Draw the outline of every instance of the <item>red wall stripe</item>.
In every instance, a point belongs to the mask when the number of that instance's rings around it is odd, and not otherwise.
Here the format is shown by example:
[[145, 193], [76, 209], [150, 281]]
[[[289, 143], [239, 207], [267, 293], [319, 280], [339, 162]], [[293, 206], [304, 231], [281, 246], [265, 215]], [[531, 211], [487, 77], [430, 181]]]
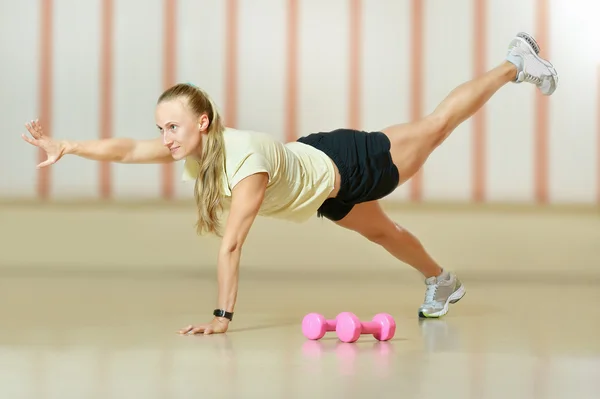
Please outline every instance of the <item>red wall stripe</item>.
[[532, 399], [545, 399], [549, 397], [548, 384], [552, 369], [552, 356], [548, 354], [548, 349], [550, 346], [549, 339], [545, 338], [545, 328], [538, 327], [534, 329], [529, 329], [531, 354], [535, 359], [535, 363], [532, 368], [531, 373], [532, 395]]
[[226, 7], [226, 60], [225, 64], [226, 72], [226, 76], [225, 87], [226, 85], [225, 114], [224, 118], [228, 127], [237, 127], [237, 91], [238, 87], [237, 76], [238, 59], [237, 55], [238, 49], [238, 18], [239, 6], [237, 0], [227, 0]]
[[355, 129], [361, 129], [361, 84], [362, 80], [361, 71], [361, 59], [362, 45], [361, 41], [362, 33], [362, 0], [349, 0], [350, 4], [350, 28], [349, 65], [350, 69], [349, 74], [349, 127]]
[[287, 47], [287, 80], [286, 103], [285, 138], [286, 142], [290, 142], [294, 141], [298, 138], [297, 123], [298, 80], [298, 25], [299, 19], [298, 0], [288, 0], [288, 14]]
[[[534, 163], [535, 200], [540, 203], [548, 203], [548, 141], [549, 119], [549, 98], [540, 94], [537, 90], [535, 96], [535, 109], [536, 115], [535, 126]], [[549, 0], [536, 0], [536, 39], [541, 48], [541, 55], [546, 58], [549, 58]]]
[[[164, 23], [165, 35], [163, 43], [163, 86], [165, 90], [176, 83], [176, 22], [177, 0], [164, 0]], [[172, 199], [174, 196], [174, 165], [171, 163], [166, 163], [162, 165], [162, 196], [166, 199]]]
[[[410, 110], [411, 120], [416, 121], [422, 117], [423, 97], [423, 63], [424, 53], [423, 48], [424, 42], [423, 38], [424, 22], [423, 0], [411, 0], [412, 11], [411, 16], [412, 23], [411, 40], [411, 95], [409, 101], [411, 109]], [[422, 185], [423, 173], [421, 168], [411, 179], [411, 183], [410, 200], [419, 202], [422, 198]]]
[[[481, 202], [485, 200], [486, 181], [486, 148], [485, 144], [486, 132], [486, 112], [484, 105], [473, 117], [473, 130], [472, 155], [473, 161], [472, 168], [472, 200], [475, 202]], [[487, 41], [486, 28], [486, 21], [487, 7], [486, 0], [474, 0], [474, 41], [473, 56], [474, 64], [473, 71], [476, 77], [485, 73], [486, 67], [486, 45]]]
[[[53, 0], [41, 0], [40, 55], [39, 71], [40, 77], [40, 89], [39, 102], [40, 114], [39, 119], [44, 128], [45, 135], [52, 136], [52, 97], [53, 57]], [[38, 170], [37, 192], [38, 197], [45, 200], [49, 198], [51, 183], [51, 168], [46, 167]], [[44, 162], [47, 158], [46, 153], [41, 149], [38, 150], [38, 163]]]
[[[113, 85], [113, 9], [113, 0], [104, 0], [102, 3], [101, 18], [101, 41], [100, 72], [100, 139], [107, 139], [113, 137], [113, 116], [112, 107]], [[111, 179], [111, 166], [109, 162], [101, 162], [99, 172], [99, 189], [101, 198], [106, 199], [110, 198], [112, 194]]]
[[469, 366], [470, 371], [469, 378], [469, 393], [468, 398], [479, 399], [485, 396], [486, 387], [485, 383], [488, 371], [486, 363], [486, 355], [484, 337], [490, 336], [486, 332], [480, 330], [479, 332], [469, 337], [469, 349], [471, 354], [469, 357]]

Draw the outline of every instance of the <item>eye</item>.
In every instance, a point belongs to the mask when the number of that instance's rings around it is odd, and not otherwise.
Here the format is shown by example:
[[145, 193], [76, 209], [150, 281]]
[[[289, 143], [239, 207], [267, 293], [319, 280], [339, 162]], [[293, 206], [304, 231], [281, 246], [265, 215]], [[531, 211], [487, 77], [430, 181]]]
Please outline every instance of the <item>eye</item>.
[[174, 130], [172, 131], [176, 130], [177, 126], [173, 124], [170, 125], [171, 130]]

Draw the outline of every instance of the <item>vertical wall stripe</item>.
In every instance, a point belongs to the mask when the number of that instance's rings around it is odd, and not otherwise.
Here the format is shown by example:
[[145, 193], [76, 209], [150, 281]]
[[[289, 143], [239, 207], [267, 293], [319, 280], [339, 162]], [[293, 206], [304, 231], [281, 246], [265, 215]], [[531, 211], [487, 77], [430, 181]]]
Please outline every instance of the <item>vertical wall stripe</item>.
[[[548, 199], [548, 139], [549, 117], [549, 98], [542, 95], [536, 89], [535, 98], [535, 106], [536, 118], [535, 122], [534, 161], [534, 166], [535, 198], [538, 203], [547, 203]], [[536, 39], [541, 48], [541, 55], [548, 60], [549, 56], [549, 0], [537, 0], [536, 7]]]
[[103, 349], [97, 349], [97, 355], [96, 370], [94, 370], [95, 384], [91, 388], [95, 394], [96, 398], [104, 398], [109, 397], [111, 393], [110, 390], [110, 366], [111, 352]]
[[286, 105], [285, 132], [285, 138], [286, 142], [290, 142], [295, 141], [298, 137], [297, 115], [298, 99], [298, 51], [299, 47], [298, 38], [299, 17], [298, 0], [288, 0], [287, 37], [287, 76]]
[[[177, 0], [164, 0], [164, 26], [165, 34], [163, 44], [163, 86], [165, 90], [176, 83], [176, 54], [177, 56], [176, 28]], [[175, 193], [174, 184], [174, 165], [171, 163], [166, 163], [162, 165], [162, 195], [164, 199], [172, 199]]]
[[[99, 126], [101, 139], [107, 139], [113, 137], [113, 114], [112, 110], [113, 84], [113, 56], [114, 52], [113, 45], [113, 0], [103, 0], [101, 14], [101, 45], [100, 68], [100, 117]], [[109, 162], [101, 162], [99, 173], [99, 188], [101, 199], [108, 199], [112, 196], [111, 177], [111, 167]]]
[[361, 129], [361, 87], [362, 81], [361, 66], [362, 44], [362, 0], [349, 0], [350, 4], [350, 24], [349, 31], [350, 35], [349, 46], [349, 65], [350, 69], [349, 74], [349, 108], [348, 112], [349, 120], [349, 127], [355, 129]]
[[224, 118], [225, 124], [229, 127], [237, 127], [237, 71], [238, 61], [237, 57], [238, 43], [238, 14], [239, 6], [237, 0], [227, 0], [226, 7], [226, 60], [225, 65], [226, 69], [225, 80], [225, 84], [226, 88], [225, 93], [225, 113]]
[[[486, 181], [485, 183], [486, 171], [486, 156], [485, 152], [486, 148], [486, 132], [485, 128], [486, 124], [486, 110], [484, 105], [473, 117], [473, 140], [472, 155], [473, 159], [472, 168], [472, 199], [475, 203], [485, 201]], [[474, 64], [473, 71], [476, 77], [482, 75], [486, 69], [486, 47], [487, 49], [486, 21], [487, 9], [486, 4], [487, 0], [474, 0], [474, 41], [473, 56]]]
[[46, 359], [47, 352], [40, 348], [40, 349], [32, 351], [32, 363], [31, 361], [32, 369], [31, 374], [32, 374], [30, 382], [31, 386], [31, 396], [36, 397], [42, 397], [46, 396], [48, 392], [47, 385], [47, 381], [46, 374], [48, 369], [48, 365]]
[[[40, 51], [41, 56], [39, 73], [40, 73], [39, 117], [40, 121], [43, 125], [45, 134], [52, 137], [52, 87], [53, 65], [53, 0], [41, 0], [41, 8]], [[45, 200], [49, 198], [51, 179], [51, 167], [46, 167], [38, 170], [38, 185], [37, 189], [38, 197]], [[41, 149], [38, 150], [38, 163], [44, 162], [47, 158], [46, 153]]]
[[[412, 121], [415, 121], [422, 117], [423, 97], [423, 61], [424, 55], [423, 46], [424, 42], [423, 38], [424, 26], [424, 8], [422, 0], [411, 0], [412, 16], [411, 49], [411, 95], [409, 100], [410, 106], [410, 116]], [[423, 172], [421, 168], [411, 179], [411, 183], [410, 200], [419, 202], [422, 198], [422, 186]]]
[[597, 203], [600, 204], [600, 64], [597, 69], [597, 95], [596, 114], [597, 144], [596, 158], [597, 166]]
[[532, 376], [533, 392], [532, 399], [548, 399], [549, 385], [548, 383], [551, 378], [550, 376], [552, 367], [552, 356], [545, 354], [548, 352], [544, 351], [536, 355], [536, 361], [533, 367]]
[[485, 397], [486, 377], [487, 372], [486, 357], [484, 346], [483, 337], [486, 335], [480, 334], [474, 334], [470, 338], [469, 343], [471, 356], [469, 356], [468, 363], [470, 365], [469, 386], [469, 393], [468, 397], [472, 399], [477, 399]]
[[552, 357], [548, 353], [549, 343], [545, 336], [543, 328], [539, 328], [534, 329], [530, 329], [530, 341], [531, 355], [535, 358], [535, 362], [531, 371], [532, 395], [532, 399], [546, 399], [548, 396], [548, 383], [552, 366]]
[[160, 394], [157, 396], [166, 398], [172, 396], [172, 386], [170, 383], [173, 377], [173, 371], [175, 368], [175, 363], [174, 354], [175, 350], [173, 346], [169, 345], [163, 339], [162, 342], [161, 349], [158, 354], [159, 360], [158, 359], [159, 367], [159, 375], [157, 379], [157, 386], [156, 391]]

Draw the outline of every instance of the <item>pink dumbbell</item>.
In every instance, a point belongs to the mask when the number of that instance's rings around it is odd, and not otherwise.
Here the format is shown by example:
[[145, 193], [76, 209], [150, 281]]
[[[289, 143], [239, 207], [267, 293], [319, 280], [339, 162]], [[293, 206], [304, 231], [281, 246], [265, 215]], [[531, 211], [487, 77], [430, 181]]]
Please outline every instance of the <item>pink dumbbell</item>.
[[396, 327], [396, 323], [392, 316], [386, 313], [381, 313], [374, 316], [371, 322], [361, 322], [355, 314], [348, 312], [343, 312], [338, 315], [336, 319], [337, 320], [336, 331], [339, 339], [343, 342], [355, 342], [359, 338], [361, 334], [372, 334], [378, 341], [386, 341], [394, 337]]
[[302, 322], [302, 329], [303, 333], [308, 339], [315, 340], [321, 339], [325, 334], [327, 332], [334, 331], [336, 330], [337, 318], [332, 320], [327, 320], [323, 315], [316, 313], [308, 313], [304, 318]]

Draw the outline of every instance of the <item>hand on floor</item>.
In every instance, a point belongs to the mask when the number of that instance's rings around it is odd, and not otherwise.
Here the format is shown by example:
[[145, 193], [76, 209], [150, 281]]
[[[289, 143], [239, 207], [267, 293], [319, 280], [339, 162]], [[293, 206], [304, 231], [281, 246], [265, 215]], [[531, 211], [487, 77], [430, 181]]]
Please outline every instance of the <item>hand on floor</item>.
[[190, 325], [183, 329], [179, 331], [180, 334], [189, 335], [203, 334], [205, 335], [221, 333], [224, 333], [228, 330], [229, 320], [224, 318], [214, 318], [210, 323], [201, 325], [195, 326]]

